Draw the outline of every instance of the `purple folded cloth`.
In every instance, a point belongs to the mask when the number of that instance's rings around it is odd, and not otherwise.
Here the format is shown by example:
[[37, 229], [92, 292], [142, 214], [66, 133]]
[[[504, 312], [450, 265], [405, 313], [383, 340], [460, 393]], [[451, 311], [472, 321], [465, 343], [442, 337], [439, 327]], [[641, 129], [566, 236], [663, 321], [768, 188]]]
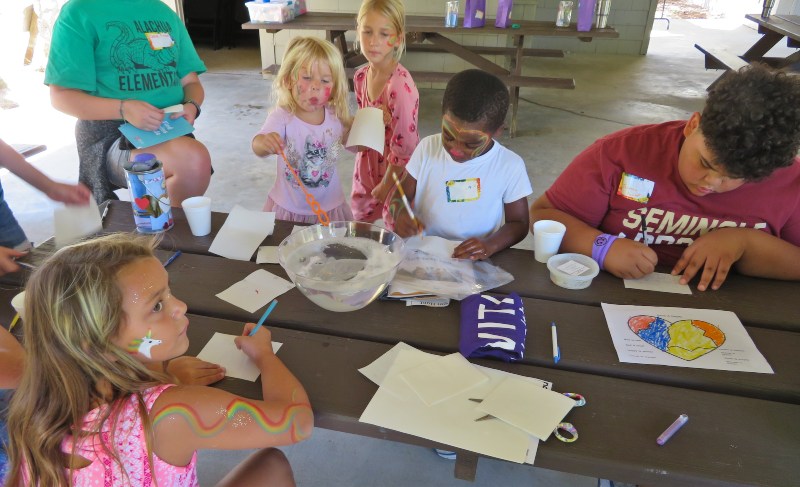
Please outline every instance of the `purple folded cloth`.
[[518, 294], [513, 293], [505, 297], [476, 294], [461, 300], [460, 333], [460, 351], [463, 356], [470, 358], [490, 357], [499, 359], [506, 362], [517, 361], [523, 358], [526, 333], [526, 321], [522, 301]]

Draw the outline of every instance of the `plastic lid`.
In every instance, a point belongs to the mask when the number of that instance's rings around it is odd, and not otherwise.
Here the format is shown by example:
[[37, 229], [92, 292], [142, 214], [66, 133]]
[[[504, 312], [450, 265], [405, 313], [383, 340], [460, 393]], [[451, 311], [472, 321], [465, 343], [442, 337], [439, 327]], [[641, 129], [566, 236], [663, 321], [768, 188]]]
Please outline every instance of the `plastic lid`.
[[133, 162], [146, 162], [155, 159], [155, 155], [151, 153], [142, 153], [137, 155], [136, 155]]

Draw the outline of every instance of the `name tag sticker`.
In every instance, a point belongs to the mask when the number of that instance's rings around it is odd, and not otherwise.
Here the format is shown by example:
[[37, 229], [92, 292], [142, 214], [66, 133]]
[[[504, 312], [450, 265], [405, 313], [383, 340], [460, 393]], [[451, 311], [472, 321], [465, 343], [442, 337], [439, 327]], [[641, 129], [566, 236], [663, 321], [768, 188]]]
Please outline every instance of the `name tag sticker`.
[[469, 178], [471, 179], [453, 180], [446, 181], [447, 202], [464, 202], [475, 201], [480, 198], [480, 178]]
[[623, 172], [617, 192], [617, 194], [627, 199], [646, 204], [649, 200], [654, 188], [654, 182], [634, 175]]
[[573, 260], [569, 260], [556, 268], [569, 275], [578, 276], [584, 273], [590, 268], [582, 264]]
[[153, 50], [158, 50], [171, 47], [175, 44], [169, 33], [150, 32], [145, 34]]

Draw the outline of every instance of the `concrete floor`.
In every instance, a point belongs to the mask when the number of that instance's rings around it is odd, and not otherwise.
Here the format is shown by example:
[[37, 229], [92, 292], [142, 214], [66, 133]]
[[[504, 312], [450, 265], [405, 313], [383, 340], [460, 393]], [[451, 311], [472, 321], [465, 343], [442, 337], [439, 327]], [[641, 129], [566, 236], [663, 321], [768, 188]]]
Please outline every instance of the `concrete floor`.
[[[687, 21], [674, 19], [668, 32], [664, 21], [656, 21], [648, 55], [642, 56], [570, 54], [564, 59], [526, 59], [525, 71], [540, 76], [574, 77], [576, 90], [522, 89], [517, 138], [504, 137], [499, 141], [524, 158], [534, 189], [532, 200], [542, 194], [574, 156], [599, 137], [630, 125], [686, 118], [702, 106], [706, 88], [721, 72], [704, 70], [702, 56], [692, 45], [697, 42], [742, 53], [760, 37], [753, 28], [728, 21]], [[207, 96], [195, 133], [209, 148], [216, 171], [207, 193], [212, 199], [214, 211], [229, 211], [236, 203], [251, 209], [260, 209], [275, 178], [275, 159], [259, 159], [250, 152], [249, 140], [262, 123], [270, 105], [270, 84], [259, 75], [260, 60], [257, 46], [214, 51], [198, 46], [210, 71], [201, 77]], [[442, 460], [426, 449], [317, 429], [312, 440], [285, 449], [293, 465], [299, 486], [330, 486], [470, 485], [452, 478], [453, 462]], [[17, 68], [10, 70], [3, 69], [3, 77], [11, 89], [6, 95], [20, 107], [0, 111], [0, 137], [11, 143], [45, 143], [49, 149], [29, 161], [56, 179], [76, 181], [77, 161], [73, 132], [74, 120], [51, 109], [41, 73]], [[480, 460], [475, 487], [499, 484], [576, 487], [597, 485], [597, 479], [566, 474], [484, 458]], [[11, 207], [32, 241], [41, 242], [53, 234], [52, 214], [54, 203], [1, 168], [0, 177]], [[212, 452], [200, 453], [201, 486], [212, 486], [247, 452]], [[423, 136], [437, 132], [439, 126], [441, 91], [421, 89], [420, 132]], [[351, 187], [353, 157], [347, 152], [339, 165], [346, 195]], [[775, 54], [785, 53], [787, 48], [775, 48]], [[530, 236], [521, 246], [529, 248]]]

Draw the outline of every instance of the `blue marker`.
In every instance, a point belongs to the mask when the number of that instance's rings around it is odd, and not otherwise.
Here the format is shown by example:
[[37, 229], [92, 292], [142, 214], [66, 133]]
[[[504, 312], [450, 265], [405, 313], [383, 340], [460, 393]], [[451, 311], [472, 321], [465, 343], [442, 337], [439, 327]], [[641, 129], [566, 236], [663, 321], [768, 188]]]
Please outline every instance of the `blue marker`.
[[266, 319], [275, 307], [277, 304], [277, 300], [273, 300], [264, 313], [255, 327], [251, 331], [248, 336], [253, 336], [258, 330], [262, 326]]
[[165, 267], [169, 266], [174, 260], [182, 254], [182, 250], [177, 250], [173, 255], [168, 258], [168, 260], [162, 265]]
[[551, 322], [552, 346], [552, 351], [553, 355], [554, 363], [558, 363], [560, 359], [560, 349], [558, 345], [557, 338], [557, 331], [555, 322]]

